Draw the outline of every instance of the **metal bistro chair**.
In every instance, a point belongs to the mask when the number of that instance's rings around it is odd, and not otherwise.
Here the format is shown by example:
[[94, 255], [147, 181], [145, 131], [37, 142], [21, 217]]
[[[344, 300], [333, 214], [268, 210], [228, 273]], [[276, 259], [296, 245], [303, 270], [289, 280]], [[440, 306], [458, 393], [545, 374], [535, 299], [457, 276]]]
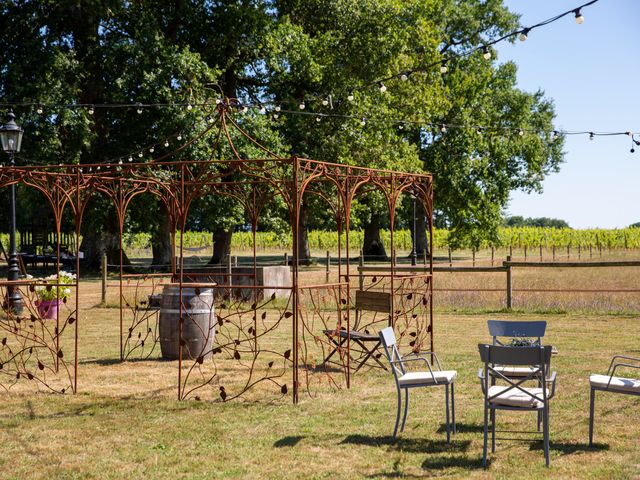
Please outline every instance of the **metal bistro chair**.
[[[496, 410], [527, 411], [533, 411], [542, 412], [545, 464], [549, 467], [549, 400], [555, 395], [555, 384], [556, 372], [549, 374], [551, 354], [551, 346], [517, 347], [510, 347], [479, 344], [479, 351], [485, 369], [480, 369], [478, 374], [484, 396], [484, 429], [483, 466], [486, 466], [487, 458], [488, 428], [489, 418], [491, 422], [492, 452], [495, 452], [495, 424]], [[532, 371], [528, 375], [517, 378], [507, 376], [494, 368], [496, 364], [502, 365], [523, 366], [531, 367]], [[523, 386], [524, 382], [531, 380], [537, 381], [539, 387], [533, 388]], [[507, 385], [492, 385], [494, 378], [504, 381]], [[551, 384], [551, 392], [547, 386]], [[545, 388], [540, 387], [545, 384]]]
[[[437, 356], [432, 352], [421, 352], [409, 354], [402, 357], [398, 350], [395, 336], [392, 326], [380, 330], [380, 339], [395, 379], [397, 390], [397, 413], [393, 436], [396, 439], [400, 418], [402, 401], [401, 392], [404, 388], [405, 396], [404, 414], [400, 431], [404, 431], [408, 410], [410, 388], [441, 386], [445, 386], [446, 425], [447, 443], [450, 443], [451, 428], [456, 434], [455, 413], [454, 380], [458, 372], [451, 370], [442, 370]], [[427, 367], [428, 371], [407, 371], [406, 365], [411, 362], [421, 362]], [[430, 355], [434, 356], [438, 370], [434, 370], [428, 360], [420, 355]], [[451, 395], [451, 424], [449, 414], [449, 391]]]
[[[595, 394], [597, 390], [630, 395], [640, 395], [640, 379], [620, 377], [614, 376], [615, 372], [618, 367], [626, 367], [636, 369], [640, 369], [640, 358], [618, 355], [613, 357], [606, 375], [594, 374], [590, 375], [590, 385], [591, 389], [590, 400], [589, 435], [589, 445], [593, 446], [593, 430], [594, 422]], [[616, 361], [619, 360], [636, 362], [635, 364]]]

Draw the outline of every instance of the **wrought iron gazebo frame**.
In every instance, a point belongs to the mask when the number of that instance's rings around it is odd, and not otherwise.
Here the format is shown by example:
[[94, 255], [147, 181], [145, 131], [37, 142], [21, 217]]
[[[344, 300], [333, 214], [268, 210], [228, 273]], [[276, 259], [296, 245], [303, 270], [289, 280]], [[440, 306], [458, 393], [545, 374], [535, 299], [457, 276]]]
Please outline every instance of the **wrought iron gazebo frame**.
[[[178, 399], [199, 395], [203, 386], [214, 385], [223, 401], [236, 397], [262, 381], [277, 385], [281, 394], [290, 393], [285, 378], [290, 370], [293, 402], [297, 402], [301, 390], [311, 391], [312, 376], [325, 376], [329, 385], [350, 387], [353, 371], [350, 338], [339, 355], [338, 368], [329, 368], [319, 362], [330, 344], [320, 330], [352, 330], [353, 280], [359, 276], [350, 262], [349, 243], [351, 209], [355, 198], [375, 190], [383, 194], [389, 213], [391, 262], [376, 275], [369, 274], [367, 288], [391, 292], [392, 312], [390, 323], [402, 329], [399, 333], [416, 350], [427, 343], [433, 352], [433, 260], [431, 256], [422, 271], [401, 272], [396, 267], [394, 229], [397, 208], [403, 194], [410, 194], [422, 204], [427, 219], [429, 246], [432, 242], [433, 182], [430, 174], [415, 174], [344, 165], [296, 157], [280, 157], [254, 140], [232, 116], [229, 101], [218, 106], [216, 122], [175, 150], [148, 163], [101, 163], [74, 165], [8, 167], [0, 168], [0, 188], [18, 184], [40, 190], [51, 206], [59, 239], [64, 210], [70, 208], [75, 226], [75, 255], [76, 283], [72, 285], [74, 302], [63, 307], [55, 320], [41, 320], [35, 305], [37, 288], [43, 282], [32, 279], [0, 283], [0, 288], [20, 288], [25, 298], [25, 312], [17, 317], [6, 302], [0, 326], [4, 338], [0, 350], [0, 385], [7, 390], [22, 380], [33, 381], [42, 388], [57, 392], [77, 391], [80, 302], [80, 233], [86, 209], [93, 196], [100, 193], [112, 200], [118, 219], [120, 238], [119, 292], [120, 358], [123, 362], [135, 356], [149, 358], [157, 339], [156, 315], [143, 307], [147, 293], [156, 291], [163, 281], [175, 282], [182, 288], [211, 288], [211, 275], [199, 277], [185, 268], [184, 230], [192, 201], [208, 195], [224, 195], [242, 204], [253, 233], [253, 259], [247, 283], [233, 286], [233, 271], [222, 276], [226, 281], [216, 286], [217, 339], [206, 359], [184, 360], [181, 345], [178, 363]], [[133, 200], [144, 193], [158, 197], [169, 214], [174, 252], [170, 273], [128, 274], [123, 264], [123, 239], [127, 210]], [[267, 286], [257, 284], [258, 258], [255, 239], [262, 208], [275, 194], [284, 200], [289, 213], [293, 246], [290, 287], [282, 287], [289, 293], [285, 305], [259, 295]], [[337, 281], [304, 284], [299, 258], [298, 233], [302, 200], [307, 195], [316, 195], [329, 205], [338, 226]], [[227, 141], [235, 158], [227, 160], [175, 160], [171, 157], [212, 132], [218, 142]], [[228, 360], [242, 366], [239, 375], [246, 377], [230, 392], [220, 380], [221, 365]], [[264, 158], [243, 159], [229, 132], [233, 130], [266, 154]], [[290, 320], [290, 348], [281, 353], [269, 346], [271, 336]], [[58, 244], [56, 271], [60, 271], [61, 252]], [[234, 290], [245, 290], [250, 295], [234, 295]], [[72, 349], [73, 359], [68, 361], [65, 352]], [[375, 325], [381, 318], [372, 318], [368, 325]], [[71, 330], [72, 342], [63, 341]], [[263, 358], [271, 362], [258, 367]], [[276, 319], [267, 324], [267, 315]], [[204, 368], [209, 360], [213, 367]]]

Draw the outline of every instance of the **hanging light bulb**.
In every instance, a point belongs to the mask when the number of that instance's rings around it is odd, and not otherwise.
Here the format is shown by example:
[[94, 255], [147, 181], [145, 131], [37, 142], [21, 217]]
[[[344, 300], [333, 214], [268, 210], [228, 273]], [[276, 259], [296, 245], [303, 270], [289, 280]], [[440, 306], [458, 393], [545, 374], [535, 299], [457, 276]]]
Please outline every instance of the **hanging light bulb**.
[[193, 109], [193, 106], [189, 103], [186, 108], [188, 109], [186, 110], [190, 110], [189, 111]]
[[210, 115], [209, 114], [206, 118], [208, 123], [210, 123], [210, 124], [214, 122], [214, 118]]
[[404, 73], [400, 76], [401, 81], [407, 81], [408, 79], [408, 75]]
[[589, 136], [589, 140], [593, 141], [595, 137], [595, 133], [594, 132], [590, 132]]
[[88, 114], [91, 115], [95, 114], [94, 113], [94, 107], [92, 106], [90, 106], [88, 110]]
[[278, 119], [279, 118], [279, 114], [278, 113], [274, 113], [273, 116], [274, 119]]
[[559, 132], [556, 130], [555, 129], [552, 133], [551, 138], [552, 136], [552, 140], [554, 140], [558, 138], [559, 138]]
[[444, 74], [445, 73], [448, 71], [447, 60], [443, 60], [440, 67], [440, 72]]
[[261, 106], [259, 110], [260, 114], [266, 114], [266, 108], [263, 104], [263, 106]]
[[133, 159], [131, 155], [128, 157], [128, 161], [131, 162], [133, 161]]
[[482, 50], [483, 50], [483, 58], [487, 60], [489, 60], [490, 59], [492, 55], [488, 47], [486, 46], [484, 46]]
[[381, 83], [380, 81], [379, 85], [379, 89], [381, 93], [385, 93], [387, 90], [387, 88], [382, 81]]
[[483, 131], [482, 127], [477, 127], [476, 132], [478, 135], [482, 135]]
[[41, 115], [43, 113], [43, 109], [42, 105], [38, 105], [37, 110], [36, 109], [37, 114]]
[[584, 23], [584, 18], [581, 12], [580, 8], [574, 10], [575, 18], [576, 23], [579, 24], [579, 25]]
[[137, 106], [137, 110], [136, 110], [138, 114], [142, 114], [143, 111], [142, 104], [138, 103]]
[[362, 117], [360, 124], [361, 122], [361, 126], [365, 126], [367, 122], [366, 123], [366, 118], [364, 117]]
[[121, 159], [119, 159], [118, 164], [121, 165], [123, 164], [123, 160]]
[[241, 109], [242, 114], [243, 113], [247, 113], [248, 111], [248, 107], [245, 105], [243, 105]]
[[324, 98], [321, 103], [322, 103], [323, 106], [328, 106], [329, 104], [329, 100], [326, 98]]
[[165, 140], [164, 145], [164, 147], [169, 147], [169, 141], [167, 140]]
[[281, 108], [278, 104], [275, 108], [275, 109], [276, 112], [280, 112], [281, 110]]
[[526, 28], [522, 30], [519, 36], [519, 40], [522, 42], [526, 41], [528, 37], [529, 31], [530, 33], [530, 28]]
[[221, 103], [221, 99], [217, 98], [215, 100], [215, 104], [218, 105]]
[[305, 103], [303, 102], [305, 101], [301, 101], [298, 107], [299, 107], [300, 110], [304, 110], [306, 107]]
[[441, 133], [445, 133], [447, 132], [447, 128], [445, 124], [442, 124], [439, 126], [440, 130]]
[[401, 122], [398, 126], [398, 130], [403, 130], [404, 128], [404, 124]]
[[321, 122], [321, 117], [319, 116], [316, 117], [316, 122], [319, 122], [317, 123]]
[[353, 92], [350, 92], [347, 97], [347, 100], [351, 102], [354, 100], [354, 96]]
[[138, 155], [139, 158], [142, 158], [143, 156], [143, 152], [139, 152]]
[[180, 134], [179, 133], [177, 137], [176, 137], [178, 141], [181, 141], [182, 139], [182, 135]]
[[149, 148], [149, 152], [152, 153], [154, 153], [154, 149], [155, 151], [154, 147], [150, 147], [152, 148]]
[[521, 127], [518, 131], [519, 136], [523, 136], [524, 134], [524, 132], [522, 128]]

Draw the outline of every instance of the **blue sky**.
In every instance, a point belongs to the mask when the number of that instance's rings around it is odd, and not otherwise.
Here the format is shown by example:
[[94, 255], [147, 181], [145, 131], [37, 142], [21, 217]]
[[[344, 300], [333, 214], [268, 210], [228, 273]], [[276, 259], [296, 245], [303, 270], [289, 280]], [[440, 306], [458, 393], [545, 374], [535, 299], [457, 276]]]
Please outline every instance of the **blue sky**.
[[[518, 66], [518, 86], [527, 91], [543, 90], [556, 104], [556, 128], [571, 130], [606, 131], [633, 131], [639, 133], [635, 138], [640, 139], [640, 4], [640, 0], [602, 0], [582, 11], [586, 22], [578, 26], [572, 14], [550, 25], [533, 30], [525, 42], [505, 43], [498, 47], [498, 61], [513, 60]], [[565, 161], [560, 172], [546, 177], [543, 194], [514, 192], [507, 210], [509, 214], [530, 217], [544, 216], [565, 219], [572, 228], [600, 227], [605, 228], [625, 227], [640, 220], [640, 146], [632, 155], [630, 138], [626, 137], [597, 137], [591, 142], [587, 136], [568, 136], [565, 143]], [[580, 5], [587, 0], [504, 0], [511, 11], [521, 14], [521, 26], [528, 26]]]

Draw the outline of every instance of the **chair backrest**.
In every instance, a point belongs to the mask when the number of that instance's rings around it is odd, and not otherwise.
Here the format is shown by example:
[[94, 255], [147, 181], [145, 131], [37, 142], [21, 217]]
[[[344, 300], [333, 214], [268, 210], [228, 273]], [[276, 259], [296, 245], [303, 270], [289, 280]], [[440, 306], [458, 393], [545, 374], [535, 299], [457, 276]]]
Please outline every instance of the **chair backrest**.
[[386, 313], [388, 316], [388, 324], [391, 325], [392, 303], [391, 298], [391, 294], [387, 292], [356, 290], [355, 300], [356, 320], [354, 327], [357, 331], [360, 320], [360, 312], [366, 311]]
[[503, 365], [522, 366], [526, 365], [548, 367], [551, 360], [552, 346], [513, 347], [479, 344], [478, 346], [482, 362], [486, 364], [494, 364]]
[[[402, 375], [406, 372], [402, 363], [402, 358], [399, 353], [394, 332], [392, 327], [386, 327], [379, 332], [380, 339], [386, 356], [390, 363], [392, 368], [392, 371], [397, 380], [398, 375]], [[398, 363], [391, 363], [393, 362], [400, 362]]]
[[547, 321], [513, 321], [489, 320], [487, 322], [490, 335], [493, 337], [493, 345], [504, 345], [498, 339], [498, 337], [523, 338], [537, 338], [537, 344], [541, 345], [541, 339], [545, 334]]

